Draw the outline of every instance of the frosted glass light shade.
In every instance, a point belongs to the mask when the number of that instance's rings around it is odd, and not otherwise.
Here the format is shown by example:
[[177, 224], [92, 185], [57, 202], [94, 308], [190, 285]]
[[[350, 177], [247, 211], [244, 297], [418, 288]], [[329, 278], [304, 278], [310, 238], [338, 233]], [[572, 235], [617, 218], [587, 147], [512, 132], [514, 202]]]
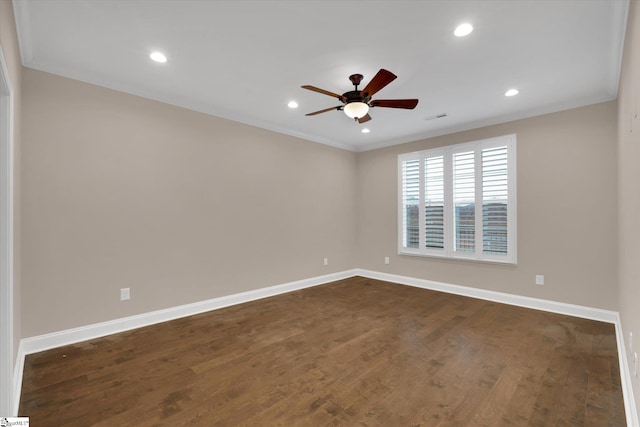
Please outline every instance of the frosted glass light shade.
[[369, 111], [369, 107], [366, 103], [360, 102], [352, 102], [344, 105], [344, 111], [347, 116], [353, 119], [360, 118], [364, 117]]
[[150, 54], [150, 58], [154, 61], [159, 63], [163, 63], [167, 62], [167, 58], [166, 57], [163, 53], [156, 51], [155, 51]]
[[463, 37], [469, 35], [473, 30], [473, 26], [468, 23], [464, 23], [455, 28], [454, 35], [458, 37]]

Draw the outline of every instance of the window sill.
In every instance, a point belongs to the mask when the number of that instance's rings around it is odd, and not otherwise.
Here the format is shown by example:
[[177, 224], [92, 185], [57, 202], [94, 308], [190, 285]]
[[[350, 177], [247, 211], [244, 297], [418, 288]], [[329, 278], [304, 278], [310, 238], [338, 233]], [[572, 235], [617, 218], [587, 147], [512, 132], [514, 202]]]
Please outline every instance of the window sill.
[[478, 263], [485, 264], [491, 264], [507, 266], [517, 266], [517, 260], [506, 259], [504, 260], [499, 259], [483, 258], [476, 258], [460, 256], [450, 256], [434, 254], [428, 254], [413, 252], [404, 251], [400, 250], [397, 255], [403, 256], [407, 256], [423, 258], [429, 258], [441, 260], [452, 261], [458, 261]]

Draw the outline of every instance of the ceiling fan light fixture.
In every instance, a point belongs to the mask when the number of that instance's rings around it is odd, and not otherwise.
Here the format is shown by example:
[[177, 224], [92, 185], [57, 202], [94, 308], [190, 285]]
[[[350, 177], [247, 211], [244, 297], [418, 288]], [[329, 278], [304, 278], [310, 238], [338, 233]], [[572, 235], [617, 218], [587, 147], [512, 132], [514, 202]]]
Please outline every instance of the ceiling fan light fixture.
[[378, 107], [408, 109], [414, 109], [418, 103], [418, 99], [400, 99], [372, 100], [371, 97], [398, 77], [386, 69], [380, 69], [363, 90], [358, 90], [358, 85], [360, 85], [363, 76], [360, 74], [352, 74], [349, 79], [356, 89], [343, 93], [342, 95], [309, 85], [303, 85], [301, 88], [324, 94], [338, 99], [343, 105], [327, 108], [304, 115], [307, 116], [314, 116], [323, 113], [335, 110], [344, 111], [347, 116], [360, 124], [370, 121], [373, 118], [368, 114], [370, 107]]
[[345, 113], [349, 118], [354, 119], [358, 119], [363, 117], [367, 114], [369, 110], [369, 106], [363, 102], [352, 102], [345, 105], [343, 109]]

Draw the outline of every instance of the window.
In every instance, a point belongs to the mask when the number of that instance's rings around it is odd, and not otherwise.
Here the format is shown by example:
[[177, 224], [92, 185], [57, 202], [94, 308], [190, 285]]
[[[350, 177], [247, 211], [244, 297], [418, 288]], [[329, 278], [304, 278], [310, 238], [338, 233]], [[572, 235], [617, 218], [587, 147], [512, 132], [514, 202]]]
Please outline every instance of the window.
[[418, 152], [399, 155], [399, 234], [399, 253], [404, 254], [509, 263], [516, 264], [516, 138], [514, 134], [495, 138]]

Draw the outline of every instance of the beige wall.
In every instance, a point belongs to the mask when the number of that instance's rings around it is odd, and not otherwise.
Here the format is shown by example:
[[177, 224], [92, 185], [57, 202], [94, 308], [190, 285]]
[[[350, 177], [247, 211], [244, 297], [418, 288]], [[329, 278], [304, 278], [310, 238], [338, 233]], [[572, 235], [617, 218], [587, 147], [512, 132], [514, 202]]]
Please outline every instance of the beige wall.
[[[354, 266], [355, 232], [355, 153], [353, 153], [29, 69], [24, 69], [23, 138], [23, 336], [28, 337], [349, 269]], [[119, 288], [131, 287], [131, 301], [119, 302]], [[323, 266], [323, 257], [329, 257], [329, 266]]]
[[[631, 2], [618, 97], [618, 158], [619, 162], [618, 179], [619, 201], [618, 227], [619, 235], [619, 309], [625, 341], [629, 339], [629, 332], [633, 333], [633, 351], [625, 350], [631, 363], [633, 352], [640, 353], [640, 182], [640, 122], [638, 116], [640, 105], [640, 4], [635, 0]], [[637, 377], [632, 377], [636, 406], [640, 410], [640, 383]]]
[[[605, 309], [617, 309], [616, 254], [616, 102], [609, 102], [586, 107], [443, 136], [359, 154], [357, 182], [358, 194], [358, 267], [395, 274]], [[510, 266], [397, 255], [397, 155], [402, 153], [493, 137], [513, 133], [517, 134], [518, 266]], [[545, 275], [545, 286], [535, 286], [535, 274]], [[384, 256], [389, 256], [391, 263], [384, 265]]]
[[[357, 267], [473, 287], [616, 310], [616, 103], [612, 102], [367, 152], [352, 153], [25, 68], [24, 78], [23, 185], [23, 307], [23, 336], [31, 336]], [[516, 132], [518, 140], [518, 265], [514, 267], [397, 255], [396, 231], [397, 153], [468, 141]], [[132, 301], [119, 303], [118, 292], [121, 287], [131, 287]], [[535, 274], [545, 274], [546, 286], [534, 285]], [[391, 265], [383, 265], [384, 256], [391, 256]], [[331, 259], [328, 267], [321, 266], [323, 257]]]
[[8, 70], [13, 90], [14, 110], [14, 124], [13, 128], [14, 134], [14, 255], [13, 318], [13, 326], [14, 334], [13, 341], [14, 358], [16, 357], [21, 337], [20, 308], [20, 227], [20, 161], [21, 117], [20, 113], [21, 99], [21, 77], [22, 69], [12, 4], [10, 0], [0, 0], [0, 42]]

